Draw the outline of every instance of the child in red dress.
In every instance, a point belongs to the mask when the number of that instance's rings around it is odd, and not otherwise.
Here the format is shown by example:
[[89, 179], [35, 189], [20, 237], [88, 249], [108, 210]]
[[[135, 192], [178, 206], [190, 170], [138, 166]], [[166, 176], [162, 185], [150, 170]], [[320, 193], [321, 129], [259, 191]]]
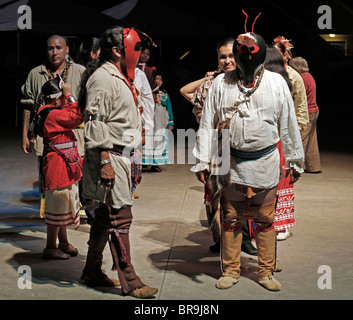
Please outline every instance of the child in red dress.
[[[78, 153], [76, 139], [72, 130], [83, 122], [83, 115], [78, 103], [71, 93], [71, 88], [69, 84], [63, 83], [57, 78], [46, 82], [42, 88], [42, 95], [46, 104], [39, 109], [36, 122], [38, 134], [43, 135], [44, 151], [44, 163], [43, 170], [45, 194], [45, 220], [47, 227], [47, 242], [46, 247], [43, 252], [43, 257], [53, 259], [67, 259], [78, 254], [78, 250], [69, 243], [67, 233], [66, 227], [73, 224], [78, 228], [80, 223], [80, 214], [79, 216], [80, 205], [78, 183], [82, 176], [82, 160]], [[57, 247], [57, 239], [60, 241]]]

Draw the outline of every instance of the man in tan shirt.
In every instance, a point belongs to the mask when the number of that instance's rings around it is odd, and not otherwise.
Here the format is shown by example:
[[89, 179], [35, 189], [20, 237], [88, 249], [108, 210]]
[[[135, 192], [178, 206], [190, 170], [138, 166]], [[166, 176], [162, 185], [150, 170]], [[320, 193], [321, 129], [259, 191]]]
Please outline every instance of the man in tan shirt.
[[[21, 89], [22, 94], [21, 103], [24, 109], [23, 114], [23, 123], [22, 148], [25, 153], [30, 153], [31, 151], [30, 141], [28, 136], [31, 118], [35, 110], [43, 84], [49, 80], [54, 78], [58, 75], [66, 82], [71, 85], [73, 95], [77, 98], [79, 94], [82, 75], [85, 70], [84, 66], [74, 63], [67, 58], [69, 52], [69, 48], [65, 39], [61, 36], [57, 35], [52, 35], [47, 41], [47, 59], [46, 63], [31, 69], [25, 82]], [[34, 141], [34, 148], [38, 156], [42, 155], [42, 145], [40, 141]], [[80, 155], [83, 155], [81, 150]]]
[[86, 264], [80, 281], [88, 286], [96, 286], [104, 283], [115, 282], [108, 278], [101, 270], [104, 248], [108, 239], [113, 259], [113, 264], [117, 271], [123, 294], [139, 298], [146, 298], [154, 296], [158, 290], [144, 284], [136, 273], [131, 262], [129, 232], [132, 221], [133, 187], [140, 164], [138, 157], [141, 138], [142, 128], [139, 110], [137, 93], [133, 84], [135, 68], [140, 54], [139, 37], [135, 30], [118, 27], [114, 27], [106, 31], [100, 40], [101, 52], [100, 60], [92, 75], [88, 79], [86, 86], [87, 100], [85, 114], [85, 129], [86, 151], [84, 162], [83, 183], [84, 198], [100, 201], [100, 207], [95, 210], [95, 219], [91, 227]]
[[[47, 39], [47, 62], [34, 68], [30, 71], [26, 80], [21, 89], [22, 94], [21, 103], [23, 106], [23, 117], [22, 148], [24, 153], [28, 154], [32, 152], [31, 143], [37, 156], [38, 156], [39, 178], [39, 191], [41, 200], [40, 211], [40, 216], [44, 218], [44, 192], [42, 184], [42, 178], [41, 169], [43, 165], [43, 142], [42, 137], [38, 136], [35, 137], [30, 135], [30, 124], [32, 119], [42, 104], [40, 94], [42, 86], [49, 80], [55, 78], [58, 74], [65, 83], [70, 83], [74, 97], [78, 98], [80, 89], [81, 78], [85, 70], [84, 66], [74, 63], [68, 59], [69, 47], [65, 39], [62, 36], [54, 35]], [[78, 150], [81, 157], [84, 155], [84, 144], [83, 131], [81, 128], [73, 129], [73, 131], [78, 141]]]

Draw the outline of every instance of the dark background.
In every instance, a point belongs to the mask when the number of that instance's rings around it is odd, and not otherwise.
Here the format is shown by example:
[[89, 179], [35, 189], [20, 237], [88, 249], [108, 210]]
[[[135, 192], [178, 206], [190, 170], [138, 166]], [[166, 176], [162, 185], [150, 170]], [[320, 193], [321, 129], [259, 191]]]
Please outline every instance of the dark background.
[[[48, 37], [53, 34], [60, 34], [70, 37], [70, 55], [75, 58], [80, 41], [86, 36], [99, 36], [107, 28], [114, 25], [132, 26], [150, 35], [158, 46], [152, 53], [152, 62], [163, 73], [164, 83], [172, 102], [175, 125], [175, 129], [197, 128], [197, 124], [191, 111], [193, 106], [179, 94], [179, 89], [189, 82], [203, 77], [207, 71], [217, 69], [216, 44], [223, 38], [229, 36], [235, 37], [244, 31], [245, 17], [241, 10], [246, 10], [249, 16], [247, 27], [249, 32], [255, 16], [262, 12], [255, 25], [254, 31], [262, 35], [269, 44], [277, 35], [284, 35], [294, 45], [293, 56], [302, 56], [308, 61], [311, 72], [317, 83], [317, 99], [320, 110], [318, 125], [319, 144], [321, 149], [353, 152], [352, 133], [353, 111], [351, 94], [353, 90], [351, 77], [353, 69], [353, 55], [345, 56], [318, 35], [326, 33], [353, 34], [353, 13], [351, 1], [308, 1], [298, 0], [294, 2], [278, 1], [243, 1], [227, 0], [169, 1], [141, 0], [124, 20], [116, 21], [100, 12], [124, 1], [103, 1], [89, 2], [76, 0], [55, 2], [43, 1], [28, 1], [32, 10], [33, 30], [24, 30], [1, 32], [0, 58], [1, 64], [0, 100], [2, 132], [18, 132], [20, 137], [22, 122], [22, 110], [18, 103], [20, 86], [24, 83], [29, 71], [45, 60], [45, 44]], [[329, 5], [332, 10], [332, 30], [319, 30], [317, 23], [320, 16], [317, 12], [320, 5]], [[179, 59], [186, 51], [190, 52], [184, 59]]]

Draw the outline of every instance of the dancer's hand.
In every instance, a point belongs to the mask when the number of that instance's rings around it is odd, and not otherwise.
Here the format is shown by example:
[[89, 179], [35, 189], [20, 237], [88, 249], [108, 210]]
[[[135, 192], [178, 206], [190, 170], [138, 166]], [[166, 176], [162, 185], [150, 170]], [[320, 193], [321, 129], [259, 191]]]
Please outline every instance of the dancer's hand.
[[63, 83], [62, 86], [62, 91], [64, 96], [66, 97], [70, 95], [71, 93], [72, 95], [71, 86], [69, 83]]
[[115, 181], [115, 172], [111, 163], [109, 155], [107, 151], [101, 151], [100, 154], [100, 160], [103, 161], [109, 161], [101, 166], [100, 173], [100, 183], [105, 186], [113, 188]]
[[105, 186], [113, 188], [115, 181], [115, 172], [110, 162], [102, 166], [100, 170], [100, 174], [101, 184], [103, 184]]
[[22, 150], [27, 154], [32, 152], [32, 151], [31, 147], [30, 142], [27, 136], [25, 137], [23, 137], [22, 142]]
[[196, 172], [196, 176], [198, 180], [204, 184], [206, 184], [209, 176], [209, 172], [207, 170], [203, 170], [203, 171]]
[[293, 184], [299, 180], [300, 176], [301, 176], [299, 172], [298, 172], [293, 168], [289, 169], [288, 170], [287, 168], [285, 177], [289, 177], [287, 176], [290, 175], [290, 184]]

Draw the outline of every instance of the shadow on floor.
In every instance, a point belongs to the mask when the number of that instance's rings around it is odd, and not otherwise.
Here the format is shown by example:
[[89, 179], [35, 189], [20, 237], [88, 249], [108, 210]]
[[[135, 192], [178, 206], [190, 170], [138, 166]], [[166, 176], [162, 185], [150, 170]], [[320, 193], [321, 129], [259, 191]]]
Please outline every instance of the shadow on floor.
[[[170, 244], [171, 232], [170, 234], [171, 226], [177, 225], [178, 241], [187, 242], [191, 244], [183, 244], [179, 245], [175, 243], [172, 244], [172, 248], [150, 254], [149, 257], [154, 267], [160, 270], [174, 271], [189, 278], [194, 281], [200, 281], [199, 276], [204, 274], [217, 280], [221, 275], [220, 257], [218, 253], [213, 253], [209, 251], [209, 247], [212, 243], [212, 236], [210, 231], [206, 228], [202, 231], [193, 231], [199, 227], [175, 220], [165, 220], [160, 222], [156, 221], [150, 222], [155, 226], [154, 230], [143, 236], [149, 241], [157, 241], [167, 245]], [[257, 258], [243, 253], [241, 260], [241, 276], [257, 282], [257, 269], [258, 265]]]

